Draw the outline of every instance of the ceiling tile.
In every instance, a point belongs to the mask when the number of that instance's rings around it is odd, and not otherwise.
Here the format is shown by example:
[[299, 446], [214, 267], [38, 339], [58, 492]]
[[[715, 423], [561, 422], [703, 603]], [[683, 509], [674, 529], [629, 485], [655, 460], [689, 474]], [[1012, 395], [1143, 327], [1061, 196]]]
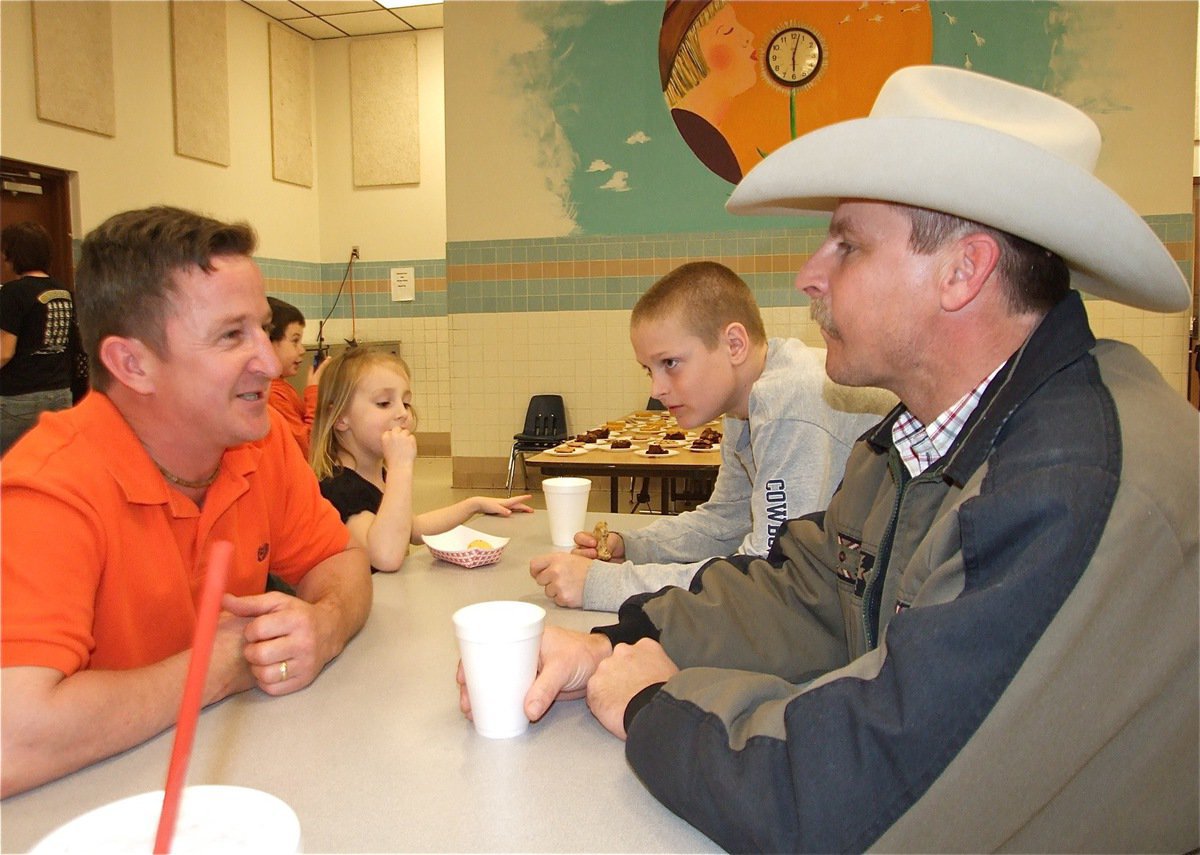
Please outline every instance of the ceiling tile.
[[314, 15], [325, 16], [354, 12], [378, 10], [380, 5], [372, 0], [295, 0], [296, 3]]
[[268, 15], [278, 20], [286, 20], [294, 18], [309, 16], [308, 12], [288, 0], [246, 0], [247, 3]]
[[388, 9], [375, 0], [242, 0], [248, 5], [312, 39], [327, 39], [439, 28], [443, 28], [443, 6], [440, 2]]
[[362, 12], [325, 16], [324, 20], [352, 36], [393, 32], [410, 31], [414, 27], [385, 10]]
[[393, 13], [401, 18], [416, 29], [430, 29], [443, 27], [443, 7], [441, 3], [393, 9]]
[[306, 36], [313, 39], [324, 39], [344, 37], [346, 34], [317, 17], [308, 17], [286, 21], [285, 25], [294, 29]]

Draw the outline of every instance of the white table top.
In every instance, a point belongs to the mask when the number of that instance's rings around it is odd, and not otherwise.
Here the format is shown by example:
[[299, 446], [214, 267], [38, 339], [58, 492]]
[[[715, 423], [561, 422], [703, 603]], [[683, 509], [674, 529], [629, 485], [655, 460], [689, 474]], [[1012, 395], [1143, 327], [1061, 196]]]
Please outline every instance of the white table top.
[[[476, 517], [470, 527], [512, 539], [498, 564], [470, 570], [436, 560], [423, 548], [416, 548], [399, 574], [376, 574], [373, 612], [364, 630], [308, 689], [276, 699], [254, 689], [207, 708], [200, 718], [188, 774], [189, 784], [228, 784], [262, 789], [284, 800], [298, 813], [305, 852], [495, 851], [720, 852], [713, 842], [674, 815], [648, 794], [624, 761], [623, 743], [606, 732], [581, 701], [558, 703], [523, 735], [505, 741], [480, 738], [460, 712], [454, 673], [458, 656], [450, 615], [460, 606], [488, 599], [520, 599], [546, 607], [548, 623], [584, 630], [614, 621], [614, 615], [557, 608], [528, 575], [529, 557], [551, 550], [545, 511], [508, 518]], [[0, 802], [0, 851], [23, 852], [58, 825], [83, 812], [119, 798], [163, 787], [174, 734], [173, 728], [136, 748], [36, 789]], [[635, 515], [589, 514], [588, 525], [605, 518], [613, 530], [644, 526], [654, 518]]]

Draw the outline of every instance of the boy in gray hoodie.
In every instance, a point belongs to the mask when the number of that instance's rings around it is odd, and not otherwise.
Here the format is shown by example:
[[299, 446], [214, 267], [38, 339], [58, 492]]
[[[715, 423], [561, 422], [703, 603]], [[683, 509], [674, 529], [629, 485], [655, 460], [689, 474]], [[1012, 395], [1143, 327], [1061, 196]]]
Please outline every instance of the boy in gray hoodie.
[[895, 397], [878, 389], [841, 387], [826, 378], [823, 352], [795, 339], [767, 339], [759, 309], [747, 284], [730, 269], [712, 261], [683, 264], [659, 280], [640, 298], [631, 315], [631, 339], [636, 355], [651, 379], [651, 395], [663, 403], [683, 429], [698, 427], [724, 415], [720, 470], [710, 499], [691, 512], [663, 518], [638, 531], [609, 533], [610, 561], [598, 560], [597, 543], [591, 532], [578, 532], [572, 553], [550, 553], [531, 560], [531, 575], [559, 605], [614, 612], [627, 597], [671, 585], [686, 587], [698, 569], [711, 557], [739, 553], [765, 557], [785, 521], [826, 507], [841, 478], [851, 444], [895, 405]]

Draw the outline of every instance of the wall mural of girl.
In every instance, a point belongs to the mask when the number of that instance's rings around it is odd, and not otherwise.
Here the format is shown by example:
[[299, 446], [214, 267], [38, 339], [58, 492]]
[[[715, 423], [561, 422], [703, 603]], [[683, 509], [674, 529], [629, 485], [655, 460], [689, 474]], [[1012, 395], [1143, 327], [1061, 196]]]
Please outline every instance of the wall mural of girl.
[[667, 0], [659, 34], [658, 63], [663, 94], [678, 132], [701, 163], [733, 185], [764, 156], [796, 136], [820, 126], [867, 114], [882, 82], [898, 67], [932, 61], [932, 25], [930, 5], [924, 2], [839, 2], [832, 0], [781, 3], [774, 0]]
[[758, 79], [758, 53], [755, 47], [755, 34], [738, 22], [734, 6], [722, 0], [669, 0], [664, 16], [659, 43], [659, 66], [661, 83], [676, 127], [698, 159], [717, 175], [734, 184], [741, 180], [743, 171], [721, 128], [727, 118], [734, 98], [753, 87]]

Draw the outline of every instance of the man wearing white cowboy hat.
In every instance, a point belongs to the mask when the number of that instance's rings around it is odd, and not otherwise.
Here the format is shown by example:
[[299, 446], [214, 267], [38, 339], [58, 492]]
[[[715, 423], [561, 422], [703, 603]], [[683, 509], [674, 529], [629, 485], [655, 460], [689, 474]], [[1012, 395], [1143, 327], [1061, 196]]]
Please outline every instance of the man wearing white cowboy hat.
[[797, 275], [828, 345], [827, 371], [836, 382], [888, 387], [902, 404], [857, 443], [828, 511], [790, 522], [765, 560], [739, 556], [707, 563], [690, 586], [629, 599], [615, 624], [584, 635], [547, 629], [539, 677], [526, 698], [526, 713], [537, 719], [554, 699], [586, 695], [592, 712], [626, 743], [627, 759], [653, 794], [728, 850], [1189, 850], [1198, 845], [1198, 458], [1200, 419], [1134, 348], [1093, 338], [1077, 289], [1158, 312], [1184, 309], [1190, 294], [1178, 267], [1137, 214], [1092, 175], [1100, 134], [1085, 114], [1045, 94], [949, 67], [899, 70], [882, 88], [870, 117], [815, 130], [771, 154], [737, 186], [727, 205], [735, 213], [832, 211], [829, 237]]

